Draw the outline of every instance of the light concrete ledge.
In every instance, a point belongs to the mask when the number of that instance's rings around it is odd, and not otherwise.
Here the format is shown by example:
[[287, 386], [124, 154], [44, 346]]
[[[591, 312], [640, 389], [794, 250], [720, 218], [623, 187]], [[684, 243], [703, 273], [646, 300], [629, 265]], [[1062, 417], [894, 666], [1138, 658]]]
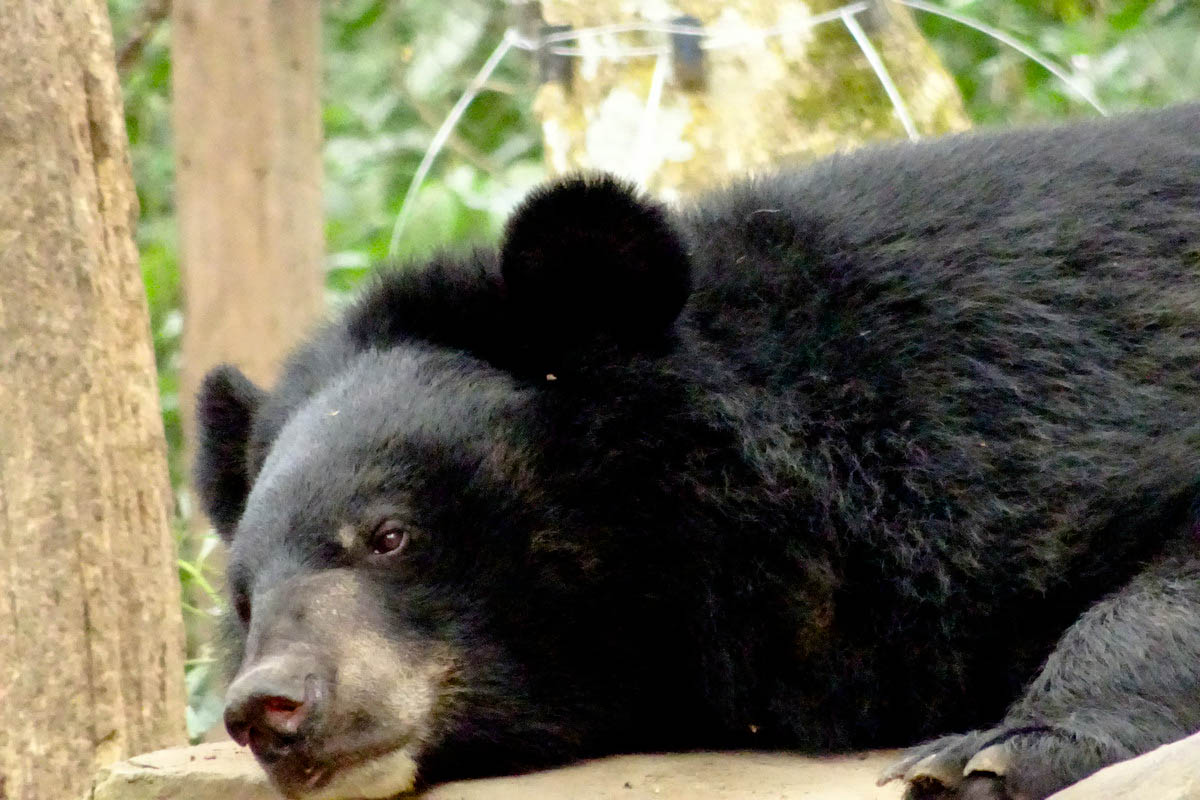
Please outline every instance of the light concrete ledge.
[[1200, 733], [1164, 746], [1136, 758], [1115, 764], [1054, 795], [1050, 800], [1200, 800]]
[[[814, 758], [782, 753], [692, 753], [682, 754], [619, 756], [527, 775], [459, 782], [435, 787], [421, 796], [421, 800], [718, 800], [900, 800], [904, 789], [897, 783], [876, 787], [876, 776], [896, 757], [893, 752]], [[88, 800], [279, 800], [248, 751], [227, 741], [193, 747], [162, 750], [115, 764], [99, 773]], [[1051, 800], [1200, 800], [1200, 738], [1200, 734], [1108, 768], [1055, 795]]]
[[[438, 786], [421, 795], [421, 800], [685, 800], [899, 800], [903, 793], [898, 785], [876, 787], [876, 777], [895, 755], [885, 753], [819, 758], [772, 753], [691, 753], [683, 754], [619, 756], [527, 775], [458, 782]], [[227, 742], [158, 751], [115, 764], [98, 774], [90, 800], [279, 800], [248, 750]]]

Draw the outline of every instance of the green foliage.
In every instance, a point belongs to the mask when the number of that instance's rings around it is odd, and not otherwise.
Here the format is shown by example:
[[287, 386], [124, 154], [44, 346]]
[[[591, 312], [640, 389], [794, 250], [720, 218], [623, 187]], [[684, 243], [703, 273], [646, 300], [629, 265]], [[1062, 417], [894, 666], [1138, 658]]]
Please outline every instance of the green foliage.
[[[385, 0], [362, 0], [327, 5], [325, 98], [327, 243], [332, 290], [345, 291], [372, 265], [385, 259], [402, 198], [435, 132], [471, 78], [500, 39], [506, 26], [502, 5], [465, 0], [399, 4]], [[540, 138], [530, 111], [532, 96], [526, 55], [510, 55], [463, 118], [417, 198], [398, 256], [401, 260], [418, 257], [448, 243], [490, 239], [496, 234], [500, 209], [492, 198], [512, 198], [514, 186], [524, 190], [540, 173]]]
[[[341, 0], [325, 4], [325, 195], [328, 283], [331, 302], [337, 304], [386, 255], [393, 226], [409, 183], [438, 126], [500, 38], [506, 25], [504, 5], [477, 0]], [[943, 0], [946, 7], [1013, 34], [1063, 65], [1112, 109], [1161, 104], [1200, 95], [1200, 4], [1186, 0]], [[415, 259], [438, 247], [494, 239], [506, 212], [542, 174], [540, 132], [532, 116], [529, 56], [513, 51], [466, 113], [418, 195], [400, 247], [400, 261]], [[127, 124], [141, 213], [138, 240], [150, 309], [172, 478], [183, 510], [187, 508], [178, 397], [178, 362], [182, 321], [169, 107], [170, 87], [169, 32], [165, 24], [157, 26], [137, 61], [123, 75]], [[987, 36], [950, 21], [918, 12], [918, 19], [958, 81], [972, 119], [987, 125], [1094, 112], [1042, 68]], [[184, 610], [191, 631], [188, 662], [189, 732], [197, 737], [220, 718], [219, 681], [208, 646], [193, 632], [209, 630], [222, 604], [218, 579], [209, 565], [215, 541], [187, 542], [180, 522], [180, 576], [186, 596], [200, 601]], [[142, 0], [108, 0], [117, 43], [126, 41], [141, 17]]]
[[188, 552], [189, 556], [178, 560], [178, 571], [185, 598], [195, 598], [197, 605], [184, 600], [182, 609], [187, 630], [189, 655], [185, 663], [185, 684], [188, 700], [186, 725], [189, 737], [196, 741], [222, 720], [223, 707], [220, 683], [221, 671], [211, 642], [201, 640], [213, 629], [213, 625], [224, 609], [224, 599], [216, 585], [210, 564], [218, 543], [215, 536], [207, 536], [194, 548], [187, 547], [189, 543], [181, 540], [187, 529], [181, 518], [178, 528], [182, 552]]
[[[1017, 0], [941, 0], [944, 7], [1008, 33], [1065, 67], [1076, 81], [1092, 90], [1109, 111], [1170, 104], [1200, 96], [1200, 5], [1190, 0]], [[923, 31], [933, 43], [957, 81], [972, 119], [981, 124], [1006, 124], [1096, 113], [1082, 100], [1044, 69], [1014, 50], [984, 34], [944, 18], [916, 12]]]

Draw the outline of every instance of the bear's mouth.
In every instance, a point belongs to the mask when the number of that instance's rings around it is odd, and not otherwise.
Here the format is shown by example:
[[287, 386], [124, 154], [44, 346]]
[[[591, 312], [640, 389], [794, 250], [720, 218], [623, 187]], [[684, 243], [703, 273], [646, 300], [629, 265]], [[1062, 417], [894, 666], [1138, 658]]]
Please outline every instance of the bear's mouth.
[[326, 752], [318, 756], [300, 751], [275, 759], [265, 758], [256, 751], [256, 757], [279, 792], [292, 800], [343, 800], [348, 797], [370, 800], [389, 798], [413, 790], [416, 781], [417, 763], [407, 740], [388, 745], [380, 744], [365, 750]]

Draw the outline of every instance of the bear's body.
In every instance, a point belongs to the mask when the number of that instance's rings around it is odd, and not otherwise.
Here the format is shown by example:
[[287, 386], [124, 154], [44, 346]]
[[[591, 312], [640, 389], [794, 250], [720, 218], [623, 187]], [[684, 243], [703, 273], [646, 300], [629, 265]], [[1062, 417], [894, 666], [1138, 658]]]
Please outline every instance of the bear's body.
[[387, 796], [412, 782], [559, 763], [580, 756], [643, 748], [792, 747], [816, 751], [909, 744], [932, 735], [1001, 724], [918, 749], [891, 774], [923, 790], [1034, 799], [1109, 762], [1200, 729], [1200, 571], [1190, 509], [1200, 487], [1200, 107], [1112, 120], [880, 148], [732, 187], [672, 215], [604, 179], [553, 186], [517, 210], [501, 252], [481, 251], [382, 276], [350, 311], [294, 355], [275, 391], [264, 395], [228, 367], [211, 374], [200, 396], [199, 488], [210, 517], [232, 543], [229, 585], [246, 624], [234, 626], [237, 667], [227, 719], [236, 738], [250, 742], [281, 788], [300, 797]]

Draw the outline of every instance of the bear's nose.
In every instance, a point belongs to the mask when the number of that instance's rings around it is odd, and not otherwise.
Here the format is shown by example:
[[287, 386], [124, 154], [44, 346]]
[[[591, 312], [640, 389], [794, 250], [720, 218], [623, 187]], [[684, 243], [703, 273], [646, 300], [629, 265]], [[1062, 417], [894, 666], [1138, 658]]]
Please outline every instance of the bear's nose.
[[303, 664], [289, 658], [277, 658], [256, 666], [240, 675], [228, 689], [223, 719], [230, 736], [241, 745], [251, 744], [256, 751], [273, 751], [286, 746], [289, 740], [294, 739], [305, 721], [313, 716], [323, 697], [320, 679]]

